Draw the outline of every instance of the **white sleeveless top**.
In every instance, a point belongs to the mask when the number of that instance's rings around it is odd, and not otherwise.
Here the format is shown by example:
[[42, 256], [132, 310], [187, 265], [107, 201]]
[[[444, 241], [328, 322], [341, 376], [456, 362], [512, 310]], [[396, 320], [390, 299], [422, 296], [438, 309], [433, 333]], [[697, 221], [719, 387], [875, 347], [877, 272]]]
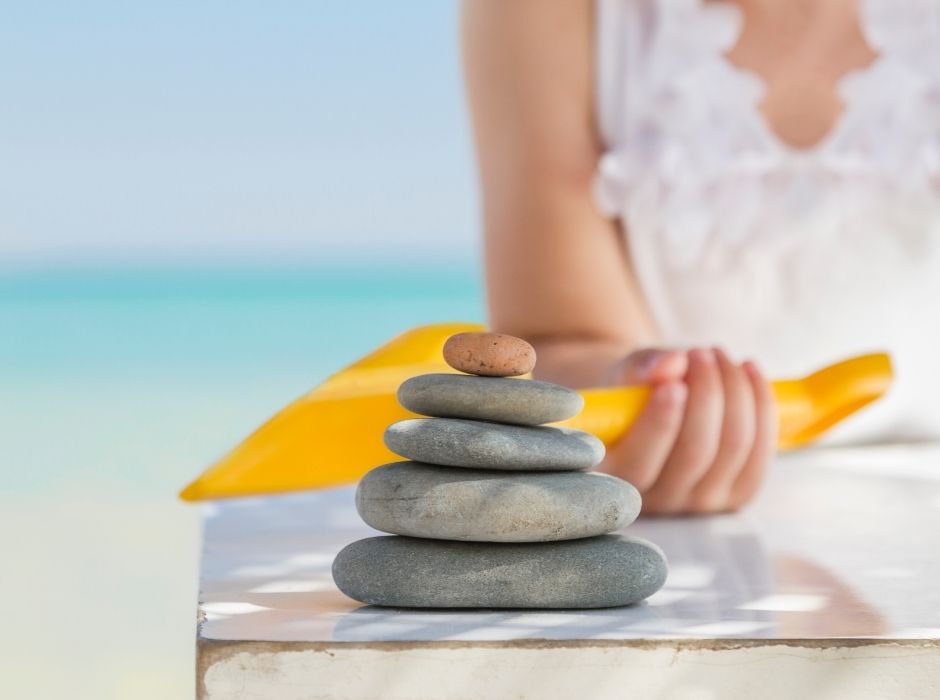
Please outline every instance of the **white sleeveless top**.
[[599, 163], [594, 192], [601, 211], [622, 221], [635, 270], [664, 344], [681, 347], [721, 344], [739, 358], [754, 357], [771, 377], [798, 376], [846, 356], [876, 350], [890, 351], [898, 377], [890, 396], [845, 423], [835, 434], [843, 438], [870, 440], [940, 437], [940, 0], [863, 1], [861, 9], [864, 35], [879, 55], [869, 67], [849, 73], [838, 86], [845, 108], [832, 132], [810, 149], [791, 148], [774, 134], [758, 109], [764, 87], [758, 75], [735, 66], [724, 55], [736, 42], [741, 22], [736, 6], [704, 0], [597, 0], [598, 115], [606, 150]]

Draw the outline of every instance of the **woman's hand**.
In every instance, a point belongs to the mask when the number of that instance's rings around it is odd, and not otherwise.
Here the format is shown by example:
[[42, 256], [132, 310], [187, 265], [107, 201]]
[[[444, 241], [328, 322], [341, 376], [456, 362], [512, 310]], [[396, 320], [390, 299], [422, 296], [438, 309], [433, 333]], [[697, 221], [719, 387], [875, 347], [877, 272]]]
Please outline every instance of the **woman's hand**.
[[643, 495], [643, 512], [647, 514], [689, 514], [727, 511], [739, 508], [756, 493], [776, 444], [776, 413], [769, 385], [752, 362], [734, 364], [721, 349], [694, 349], [687, 352], [671, 350], [647, 349], [629, 354], [615, 369], [617, 384], [649, 384], [652, 391], [650, 400], [626, 435], [611, 448], [599, 469], [623, 478], [636, 486]]

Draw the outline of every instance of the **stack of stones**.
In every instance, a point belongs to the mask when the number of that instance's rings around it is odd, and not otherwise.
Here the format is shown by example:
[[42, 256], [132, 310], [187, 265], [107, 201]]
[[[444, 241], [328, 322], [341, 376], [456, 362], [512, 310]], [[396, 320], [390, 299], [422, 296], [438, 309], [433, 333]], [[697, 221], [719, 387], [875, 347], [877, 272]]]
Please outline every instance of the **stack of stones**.
[[571, 418], [584, 407], [579, 393], [548, 382], [515, 378], [534, 369], [535, 350], [522, 339], [494, 333], [465, 333], [450, 337], [443, 350], [448, 365], [466, 374], [430, 374], [410, 378], [399, 388], [398, 400], [407, 409], [430, 418], [404, 420], [391, 425], [384, 434], [387, 448], [408, 460], [376, 467], [361, 480], [356, 495], [357, 511], [368, 525], [394, 535], [371, 537], [350, 544], [337, 555], [333, 567], [333, 579], [345, 594], [364, 603], [387, 606], [430, 608], [588, 608], [630, 605], [658, 591], [666, 576], [666, 559], [656, 546], [639, 539], [610, 533], [631, 523], [639, 514], [642, 498], [631, 484], [606, 474], [588, 472], [604, 457], [604, 446], [595, 436], [577, 430], [542, 425]]

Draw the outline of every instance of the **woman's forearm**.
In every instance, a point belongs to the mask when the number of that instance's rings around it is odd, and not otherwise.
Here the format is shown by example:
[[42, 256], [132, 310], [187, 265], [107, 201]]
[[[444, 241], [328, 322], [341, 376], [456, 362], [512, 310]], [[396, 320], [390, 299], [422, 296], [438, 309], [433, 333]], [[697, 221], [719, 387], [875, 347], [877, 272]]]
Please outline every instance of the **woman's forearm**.
[[466, 76], [480, 171], [490, 323], [495, 330], [521, 336], [534, 343], [539, 356], [537, 375], [574, 386], [605, 384], [610, 366], [632, 349], [653, 341], [645, 305], [636, 285], [618, 224], [600, 214], [592, 196], [592, 184], [601, 147], [593, 113], [592, 1], [546, 3], [541, 0], [476, 0], [465, 3], [463, 29]]
[[610, 385], [616, 381], [615, 373], [617, 365], [631, 350], [618, 341], [613, 340], [568, 338], [555, 336], [530, 339], [537, 352], [537, 361], [535, 378], [553, 382], [575, 388], [584, 388]]

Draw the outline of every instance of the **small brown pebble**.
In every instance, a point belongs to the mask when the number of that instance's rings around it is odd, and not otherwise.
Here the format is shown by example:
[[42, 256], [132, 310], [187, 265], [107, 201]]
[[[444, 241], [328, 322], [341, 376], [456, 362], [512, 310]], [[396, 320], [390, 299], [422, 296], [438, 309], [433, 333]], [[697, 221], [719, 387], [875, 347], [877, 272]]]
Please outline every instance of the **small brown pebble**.
[[443, 350], [443, 356], [448, 365], [459, 371], [480, 376], [507, 377], [518, 376], [532, 371], [536, 362], [536, 354], [534, 348], [526, 341], [510, 335], [495, 333], [482, 333], [467, 332], [454, 335], [446, 340]]

